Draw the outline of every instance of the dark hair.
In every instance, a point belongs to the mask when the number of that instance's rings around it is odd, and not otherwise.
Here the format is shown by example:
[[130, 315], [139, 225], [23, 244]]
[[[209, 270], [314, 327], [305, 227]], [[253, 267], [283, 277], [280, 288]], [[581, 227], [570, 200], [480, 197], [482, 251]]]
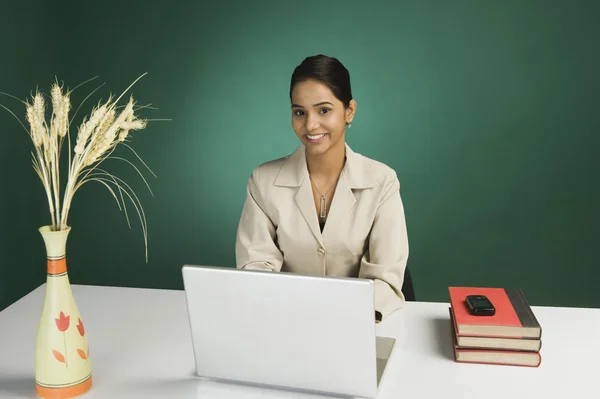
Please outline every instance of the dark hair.
[[308, 80], [315, 80], [325, 85], [332, 91], [336, 98], [342, 102], [347, 108], [353, 98], [351, 88], [349, 72], [338, 59], [320, 54], [305, 58], [301, 64], [296, 67], [292, 75], [290, 89], [290, 100], [292, 96], [292, 90], [297, 83]]

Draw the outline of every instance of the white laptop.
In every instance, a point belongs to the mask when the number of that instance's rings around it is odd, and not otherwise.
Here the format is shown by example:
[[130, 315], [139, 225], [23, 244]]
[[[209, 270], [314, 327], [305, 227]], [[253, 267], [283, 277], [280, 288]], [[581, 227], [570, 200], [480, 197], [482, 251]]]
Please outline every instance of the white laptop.
[[219, 267], [185, 265], [182, 270], [194, 351], [197, 375], [204, 378], [270, 386], [278, 388], [371, 398], [375, 398], [395, 342], [393, 338], [375, 337], [374, 292], [373, 282], [368, 279], [306, 276], [297, 274], [256, 271]]

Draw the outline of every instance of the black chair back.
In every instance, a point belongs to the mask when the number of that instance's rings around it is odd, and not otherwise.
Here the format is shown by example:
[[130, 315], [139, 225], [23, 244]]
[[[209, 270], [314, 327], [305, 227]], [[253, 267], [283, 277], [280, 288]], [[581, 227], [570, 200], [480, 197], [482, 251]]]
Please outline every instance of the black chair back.
[[406, 301], [416, 301], [416, 299], [413, 281], [409, 270], [408, 267], [405, 270], [404, 280], [403, 285], [401, 290], [404, 296]]

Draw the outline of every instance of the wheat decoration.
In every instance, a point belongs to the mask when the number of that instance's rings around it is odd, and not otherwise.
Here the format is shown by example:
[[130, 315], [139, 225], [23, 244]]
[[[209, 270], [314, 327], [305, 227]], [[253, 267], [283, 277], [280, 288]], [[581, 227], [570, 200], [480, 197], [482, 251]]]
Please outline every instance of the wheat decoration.
[[[139, 119], [135, 112], [151, 106], [136, 106], [132, 95], [125, 105], [118, 105], [125, 94], [144, 74], [137, 78], [116, 100], [111, 94], [106, 102], [96, 104], [78, 127], [74, 148], [71, 151], [71, 125], [75, 115], [69, 121], [69, 114], [71, 110], [71, 93], [76, 89], [63, 91], [63, 87], [56, 81], [51, 85], [50, 98], [52, 109], [49, 125], [46, 119], [46, 100], [43, 94], [38, 91], [26, 102], [5, 93], [0, 93], [16, 99], [25, 105], [28, 129], [12, 111], [2, 104], [0, 106], [11, 113], [18, 120], [29, 135], [33, 144], [32, 158], [33, 168], [42, 182], [47, 199], [51, 221], [51, 229], [57, 231], [67, 229], [69, 213], [75, 193], [87, 182], [96, 182], [105, 186], [116, 201], [120, 210], [124, 211], [128, 225], [131, 229], [125, 201], [126, 196], [135, 208], [141, 223], [144, 238], [146, 263], [148, 259], [147, 222], [141, 202], [131, 187], [123, 180], [99, 167], [105, 160], [110, 158], [126, 162], [133, 167], [142, 178], [151, 193], [148, 183], [138, 168], [125, 158], [112, 156], [117, 146], [122, 145], [132, 151], [147, 169], [155, 176], [149, 168], [127, 143], [131, 132], [144, 129], [149, 119]], [[68, 144], [68, 167], [63, 190], [61, 186], [60, 157], [65, 137]], [[82, 102], [75, 114], [87, 99], [91, 96], [92, 92]]]

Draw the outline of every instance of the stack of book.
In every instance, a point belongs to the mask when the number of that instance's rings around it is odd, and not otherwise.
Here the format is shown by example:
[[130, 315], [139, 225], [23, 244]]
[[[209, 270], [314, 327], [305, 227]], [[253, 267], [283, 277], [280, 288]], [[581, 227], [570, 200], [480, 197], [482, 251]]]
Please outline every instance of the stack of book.
[[[541, 364], [541, 339], [542, 329], [522, 291], [518, 289], [461, 287], [449, 287], [450, 301], [450, 316], [456, 362], [494, 364], [537, 367]], [[472, 314], [466, 302], [466, 297], [470, 295], [482, 295], [488, 298], [495, 308], [495, 314], [489, 316], [477, 315]]]

